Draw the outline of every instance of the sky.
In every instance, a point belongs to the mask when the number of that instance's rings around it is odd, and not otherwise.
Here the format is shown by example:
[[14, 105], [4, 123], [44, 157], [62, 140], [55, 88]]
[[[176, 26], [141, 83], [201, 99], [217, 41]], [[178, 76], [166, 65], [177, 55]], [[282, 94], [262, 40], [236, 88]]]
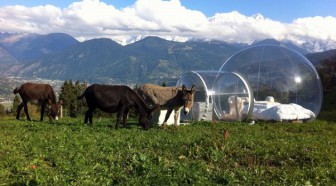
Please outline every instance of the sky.
[[67, 0], [0, 0], [0, 32], [31, 33], [45, 34], [59, 32], [66, 33], [81, 41], [96, 38], [110, 38], [122, 44], [126, 44], [137, 38], [145, 36], [156, 36], [179, 41], [183, 41], [193, 38], [221, 40], [231, 42], [239, 42], [250, 43], [254, 41], [269, 38], [294, 41], [299, 44], [311, 40], [322, 40], [336, 42], [336, 0], [330, 0], [214, 0], [79, 0], [75, 1]]

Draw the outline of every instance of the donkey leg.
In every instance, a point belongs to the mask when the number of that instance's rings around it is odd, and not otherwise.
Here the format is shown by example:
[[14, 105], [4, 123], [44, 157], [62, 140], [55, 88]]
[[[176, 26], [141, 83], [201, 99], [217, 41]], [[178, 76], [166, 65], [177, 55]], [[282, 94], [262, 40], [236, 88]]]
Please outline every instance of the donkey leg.
[[92, 111], [90, 112], [89, 113], [89, 122], [92, 126], [93, 122], [92, 119], [93, 121], [93, 111]]
[[180, 108], [176, 109], [174, 111], [174, 127], [175, 127], [179, 126], [177, 124], [178, 117], [180, 112]]
[[117, 113], [117, 117], [115, 129], [118, 129], [119, 128], [119, 124], [121, 119], [122, 114], [124, 113], [124, 109], [119, 109], [119, 111]]
[[24, 103], [24, 111], [26, 115], [28, 121], [31, 121], [28, 111], [28, 107], [27, 103]]
[[84, 121], [85, 124], [89, 123], [88, 122], [88, 118], [89, 112], [88, 114], [89, 111], [90, 110], [86, 111]]
[[93, 123], [93, 110], [91, 110], [88, 112], [88, 116], [89, 124], [92, 125]]
[[42, 103], [41, 106], [41, 111], [40, 115], [41, 113], [40, 118], [41, 123], [43, 120], [43, 118], [45, 111], [46, 104], [44, 103]]
[[124, 128], [126, 128], [127, 118], [128, 120], [129, 109], [125, 109], [123, 116], [123, 122]]
[[89, 108], [86, 112], [84, 122], [86, 124], [92, 124], [93, 112], [95, 109], [93, 109]]
[[167, 126], [167, 121], [169, 118], [173, 110], [174, 109], [168, 109], [166, 114], [165, 117], [164, 121], [162, 125], [163, 128]]
[[19, 120], [20, 115], [21, 111], [24, 106], [24, 101], [23, 103], [22, 101], [18, 107], [17, 112], [16, 119]]
[[93, 113], [96, 108], [96, 106], [92, 106], [94, 107], [90, 107], [89, 110], [89, 116], [88, 114], [89, 118], [88, 116], [89, 120], [89, 122], [92, 126], [93, 122], [92, 120], [93, 118]]
[[116, 126], [115, 124], [115, 129], [118, 129], [119, 127], [119, 125], [121, 117], [121, 111], [118, 111], [117, 115]]

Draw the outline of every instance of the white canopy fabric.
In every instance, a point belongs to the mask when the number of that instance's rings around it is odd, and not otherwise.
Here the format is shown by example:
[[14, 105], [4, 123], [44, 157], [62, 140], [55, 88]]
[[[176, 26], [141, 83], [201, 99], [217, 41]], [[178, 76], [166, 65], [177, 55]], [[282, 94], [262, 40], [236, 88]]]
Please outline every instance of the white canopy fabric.
[[287, 120], [291, 121], [296, 120], [308, 120], [315, 119], [316, 116], [315, 116], [314, 112], [299, 105], [294, 103], [287, 104], [283, 104], [276, 102], [274, 102], [271, 98], [271, 101], [254, 101], [254, 103], [252, 115], [251, 119], [257, 120], [276, 121], [280, 121]]

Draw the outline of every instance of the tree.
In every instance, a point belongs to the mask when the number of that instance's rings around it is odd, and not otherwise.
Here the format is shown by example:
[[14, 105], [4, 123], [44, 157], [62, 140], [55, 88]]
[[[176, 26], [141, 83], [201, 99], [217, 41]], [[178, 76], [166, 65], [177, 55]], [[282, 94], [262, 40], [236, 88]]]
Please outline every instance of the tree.
[[78, 81], [76, 81], [75, 86], [75, 92], [77, 104], [77, 115], [82, 114], [85, 112], [86, 108], [86, 104], [84, 99], [79, 100], [78, 101], [77, 96], [79, 96], [84, 92], [87, 87], [87, 84], [85, 82], [82, 84]]
[[77, 96], [82, 93], [85, 88], [86, 88], [86, 84], [81, 84], [78, 80], [74, 85], [71, 79], [70, 81], [65, 81], [62, 87], [61, 86], [61, 91], [59, 97], [59, 99], [63, 99], [63, 106], [65, 115], [72, 117], [76, 117], [82, 113], [84, 109], [84, 104], [83, 100], [77, 100]]
[[[19, 104], [20, 106], [21, 100], [21, 99], [19, 95], [15, 95], [13, 102], [13, 104], [12, 111], [14, 112], [12, 112], [15, 117], [17, 115], [17, 111]], [[23, 112], [21, 112], [21, 115], [23, 115]]]
[[61, 92], [58, 98], [63, 100], [63, 105], [64, 115], [71, 116], [69, 117], [74, 117], [76, 116], [75, 112], [76, 110], [74, 101], [73, 85], [72, 80], [66, 81], [68, 80], [66, 80], [61, 88]]
[[323, 87], [324, 90], [332, 89], [336, 88], [336, 81], [335, 83], [336, 75], [336, 56], [333, 57], [325, 59], [321, 62], [317, 68], [318, 73], [320, 77]]
[[0, 116], [4, 116], [6, 114], [6, 110], [4, 105], [0, 104]]

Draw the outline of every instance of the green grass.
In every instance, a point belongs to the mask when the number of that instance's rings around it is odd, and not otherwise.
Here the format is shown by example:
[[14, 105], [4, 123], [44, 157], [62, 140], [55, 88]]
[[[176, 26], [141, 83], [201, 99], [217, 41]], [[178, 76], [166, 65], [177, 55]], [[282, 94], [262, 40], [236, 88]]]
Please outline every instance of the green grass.
[[[106, 118], [99, 122], [96, 117], [93, 126], [84, 125], [81, 117], [76, 119], [65, 118], [55, 123], [18, 121], [12, 117], [0, 119], [0, 185], [167, 185], [331, 185], [336, 183], [336, 123], [332, 121], [318, 120], [308, 123], [299, 124], [289, 123], [271, 123], [263, 122], [252, 125], [244, 123], [220, 123], [199, 122], [177, 128], [169, 128], [164, 130], [153, 126], [149, 131], [145, 131], [134, 123], [126, 129], [115, 130], [110, 123], [115, 121]], [[229, 139], [224, 138], [225, 129], [229, 130]]]

